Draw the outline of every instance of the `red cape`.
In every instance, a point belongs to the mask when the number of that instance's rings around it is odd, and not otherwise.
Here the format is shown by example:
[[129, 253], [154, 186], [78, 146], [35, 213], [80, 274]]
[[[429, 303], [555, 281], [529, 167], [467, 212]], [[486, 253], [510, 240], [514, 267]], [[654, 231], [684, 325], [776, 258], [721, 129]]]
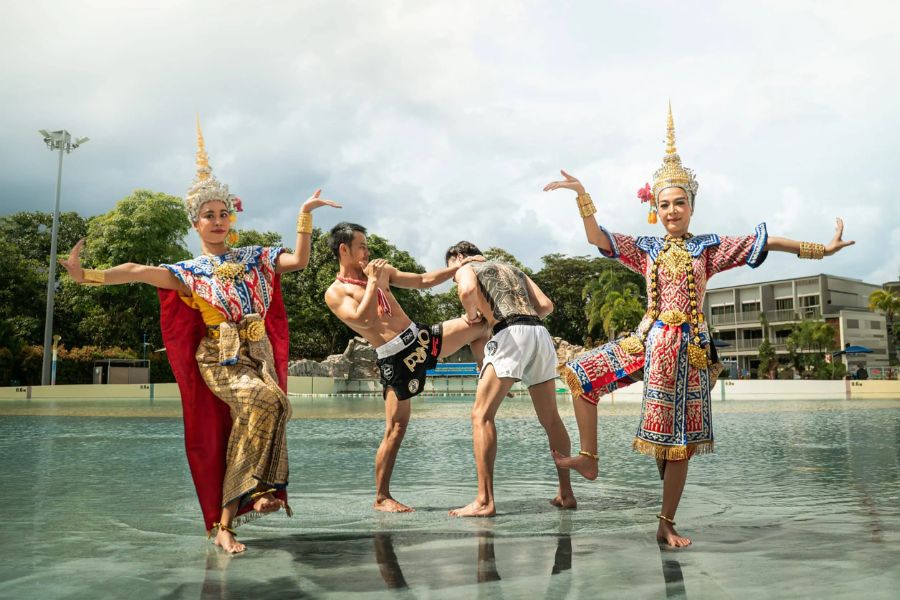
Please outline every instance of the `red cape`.
[[[171, 367], [178, 384], [183, 406], [184, 432], [187, 457], [201, 507], [207, 532], [220, 519], [222, 508], [222, 491], [225, 469], [226, 448], [232, 425], [229, 407], [211, 392], [201, 376], [195, 357], [196, 350], [207, 329], [199, 312], [186, 305], [174, 290], [158, 289], [160, 304], [160, 321], [163, 340]], [[280, 287], [280, 275], [274, 275], [273, 294], [265, 319], [266, 331], [273, 348], [275, 366], [280, 387], [287, 392], [287, 368], [289, 343], [287, 318]], [[286, 489], [274, 494], [287, 503]], [[248, 512], [253, 506], [247, 505], [238, 514]]]

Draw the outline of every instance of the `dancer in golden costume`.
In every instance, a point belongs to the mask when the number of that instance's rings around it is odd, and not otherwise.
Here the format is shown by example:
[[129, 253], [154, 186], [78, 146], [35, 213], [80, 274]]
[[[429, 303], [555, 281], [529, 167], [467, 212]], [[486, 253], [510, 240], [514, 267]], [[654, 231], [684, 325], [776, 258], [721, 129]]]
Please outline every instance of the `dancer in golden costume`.
[[564, 180], [549, 183], [543, 190], [569, 189], [575, 191], [587, 238], [605, 256], [616, 260], [647, 279], [648, 310], [635, 332], [576, 357], [565, 365], [562, 371], [572, 393], [582, 449], [574, 458], [555, 454], [558, 467], [574, 468], [589, 480], [598, 477], [597, 438], [597, 403], [604, 394], [643, 380], [643, 400], [641, 420], [633, 445], [635, 451], [655, 457], [664, 484], [657, 539], [662, 543], [678, 547], [692, 543], [674, 530], [674, 519], [686, 479], [689, 459], [695, 454], [712, 452], [714, 443], [710, 394], [722, 365], [717, 361], [702, 310], [703, 299], [709, 278], [722, 271], [745, 265], [755, 268], [764, 262], [768, 251], [790, 252], [804, 259], [822, 259], [855, 242], [842, 240], [843, 222], [838, 218], [835, 235], [827, 245], [769, 236], [764, 223], [757, 226], [753, 234], [744, 236], [694, 235], [688, 232], [699, 185], [693, 172], [683, 166], [675, 146], [674, 125], [670, 105], [667, 126], [667, 147], [662, 166], [656, 171], [652, 182], [637, 192], [641, 201], [650, 203], [649, 223], [660, 221], [666, 231], [664, 237], [638, 236], [611, 233], [596, 223], [594, 203], [579, 180], [563, 171]]
[[215, 533], [215, 544], [233, 554], [246, 548], [235, 539], [235, 529], [240, 523], [283, 508], [291, 515], [287, 501], [288, 463], [285, 429], [292, 412], [286, 395], [287, 321], [280, 291], [280, 274], [302, 269], [309, 263], [313, 210], [322, 206], [340, 207], [336, 203], [320, 198], [318, 190], [300, 209], [294, 254], [280, 247], [237, 246], [237, 231], [231, 230], [242, 202], [212, 175], [198, 118], [197, 175], [185, 198], [186, 212], [201, 241], [202, 254], [196, 258], [158, 267], [129, 263], [103, 270], [83, 269], [79, 257], [85, 241], [79, 241], [66, 260], [60, 261], [74, 280], [83, 284], [106, 285], [142, 282], [159, 288], [163, 339], [182, 396], [187, 456], [209, 536]]

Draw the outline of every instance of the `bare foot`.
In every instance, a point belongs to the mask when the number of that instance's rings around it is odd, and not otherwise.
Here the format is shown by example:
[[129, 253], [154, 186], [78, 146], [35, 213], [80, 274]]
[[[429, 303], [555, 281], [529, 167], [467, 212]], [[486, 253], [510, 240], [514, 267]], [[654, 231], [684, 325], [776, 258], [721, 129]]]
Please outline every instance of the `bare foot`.
[[568, 457], [561, 454], [555, 450], [552, 450], [553, 458], [558, 468], [570, 469], [574, 469], [585, 478], [589, 480], [595, 480], [598, 475], [598, 461], [586, 456], [580, 454], [572, 457]]
[[229, 554], [235, 554], [244, 552], [246, 548], [244, 544], [237, 542], [233, 534], [223, 529], [219, 529], [214, 541], [215, 545], [220, 547]]
[[269, 513], [277, 511], [281, 509], [284, 503], [279, 499], [276, 498], [271, 494], [266, 494], [256, 499], [253, 505], [254, 510], [261, 513]]
[[495, 509], [493, 502], [484, 503], [477, 499], [475, 501], [463, 507], [449, 511], [449, 515], [455, 517], [489, 517], [497, 515]]
[[388, 498], [378, 499], [374, 502], [374, 509], [377, 511], [393, 513], [400, 513], [413, 512], [416, 510], [389, 497]]
[[675, 530], [672, 524], [661, 520], [657, 531], [656, 538], [659, 543], [664, 543], [671, 547], [685, 547], [691, 545], [692, 541], [688, 538], [679, 535]]
[[574, 496], [571, 492], [565, 493], [560, 492], [555, 498], [549, 501], [550, 504], [561, 509], [577, 509], [577, 502]]

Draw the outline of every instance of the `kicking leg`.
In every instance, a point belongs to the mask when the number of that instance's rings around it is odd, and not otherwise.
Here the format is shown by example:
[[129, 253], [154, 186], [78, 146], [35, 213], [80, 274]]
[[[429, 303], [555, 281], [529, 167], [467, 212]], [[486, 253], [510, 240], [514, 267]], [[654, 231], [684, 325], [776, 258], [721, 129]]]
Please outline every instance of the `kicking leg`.
[[664, 473], [661, 515], [667, 519], [660, 518], [657, 534], [657, 541], [675, 547], [683, 547], [692, 544], [690, 539], [679, 535], [674, 528], [674, 520], [686, 480], [689, 460], [685, 459], [677, 461], [667, 461]]
[[385, 399], [385, 411], [386, 419], [385, 434], [376, 454], [375, 466], [376, 494], [374, 505], [375, 510], [386, 512], [411, 512], [413, 509], [393, 499], [390, 492], [390, 481], [395, 461], [409, 421], [411, 410], [411, 404], [409, 400], [398, 401], [396, 393], [392, 388], [388, 388]]
[[490, 337], [490, 331], [485, 322], [470, 325], [462, 318], [448, 320], [443, 323], [443, 336], [440, 357], [450, 356], [466, 345], [470, 345], [476, 360], [480, 366], [484, 357], [484, 346]]
[[[559, 415], [556, 398], [555, 379], [528, 387], [537, 416], [547, 435], [551, 450], [563, 456], [569, 456], [571, 448], [570, 439], [566, 428]], [[549, 502], [560, 508], [573, 509], [578, 506], [572, 489], [568, 469], [557, 466], [559, 484], [558, 495]]]
[[[572, 401], [579, 432], [581, 450], [597, 457], [597, 406], [581, 398], [577, 398]], [[598, 460], [590, 456], [581, 454], [571, 457], [563, 455], [554, 449], [553, 454], [557, 467], [565, 469], [574, 469], [587, 479], [592, 480], [596, 479], [598, 475]]]
[[450, 511], [449, 515], [459, 517], [482, 516], [491, 516], [496, 515], [493, 492], [493, 471], [496, 455], [497, 444], [496, 429], [494, 419], [500, 404], [515, 381], [510, 378], [498, 378], [491, 364], [485, 367], [478, 384], [475, 402], [472, 411], [473, 447], [478, 477], [478, 494], [475, 500], [467, 506]]

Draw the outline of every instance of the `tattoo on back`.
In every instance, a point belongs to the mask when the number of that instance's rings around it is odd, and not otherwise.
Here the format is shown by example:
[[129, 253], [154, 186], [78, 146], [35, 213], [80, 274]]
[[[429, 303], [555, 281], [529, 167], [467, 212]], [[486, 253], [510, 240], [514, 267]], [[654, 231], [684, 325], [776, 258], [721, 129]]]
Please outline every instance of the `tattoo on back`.
[[480, 290], [490, 304], [494, 318], [498, 320], [514, 315], [524, 315], [537, 316], [536, 311], [532, 305], [528, 295], [525, 274], [519, 269], [513, 266], [502, 263], [489, 262], [469, 263], [476, 275], [479, 284]]

